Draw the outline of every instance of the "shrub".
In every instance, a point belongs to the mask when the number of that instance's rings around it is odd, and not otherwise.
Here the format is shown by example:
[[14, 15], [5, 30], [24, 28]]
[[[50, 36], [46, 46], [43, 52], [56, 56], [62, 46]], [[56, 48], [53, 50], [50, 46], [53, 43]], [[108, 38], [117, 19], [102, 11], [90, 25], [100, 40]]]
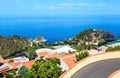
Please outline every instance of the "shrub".
[[29, 69], [27, 67], [23, 66], [19, 69], [19, 75], [22, 76], [28, 73], [29, 73]]
[[89, 54], [86, 50], [85, 52], [81, 52], [77, 55], [76, 56], [77, 61], [79, 61], [84, 58], [90, 55]]

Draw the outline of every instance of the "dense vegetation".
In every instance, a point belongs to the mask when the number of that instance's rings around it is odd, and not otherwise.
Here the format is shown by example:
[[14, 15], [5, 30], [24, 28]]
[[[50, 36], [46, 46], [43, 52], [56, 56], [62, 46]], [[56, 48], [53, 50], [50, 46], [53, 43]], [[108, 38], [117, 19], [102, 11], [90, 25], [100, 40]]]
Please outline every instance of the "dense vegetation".
[[98, 43], [99, 48], [100, 46], [108, 44], [110, 42], [104, 41], [102, 41]]
[[13, 55], [18, 53], [22, 52], [27, 49], [30, 45], [29, 41], [25, 38], [23, 36], [23, 38], [18, 36], [14, 35], [15, 36], [7, 37], [0, 36], [0, 53], [4, 58], [5, 56], [5, 58]]
[[[9, 78], [14, 78], [15, 76], [15, 74], [18, 69], [13, 69], [15, 70], [11, 70], [3, 73], [4, 76], [4, 74], [8, 76], [8, 78], [11, 77]], [[0, 78], [1, 78], [1, 77], [0, 76]]]
[[113, 51], [120, 50], [120, 46], [116, 46], [114, 47], [108, 47], [106, 51], [106, 52]]
[[93, 29], [89, 29], [87, 30], [86, 30], [82, 32], [79, 32], [81, 33], [77, 35], [76, 38], [77, 39], [80, 41], [84, 41], [82, 42], [88, 41], [89, 42], [93, 40], [92, 38], [92, 34], [90, 34], [94, 32]]
[[18, 73], [18, 77], [21, 78], [26, 78], [30, 71], [27, 67], [23, 66], [19, 69]]
[[83, 52], [81, 52], [77, 55], [76, 56], [77, 61], [79, 61], [88, 56], [89, 56], [89, 52], [85, 51]]
[[61, 74], [61, 70], [62, 68], [57, 65], [60, 65], [60, 63], [59, 59], [53, 58], [55, 59], [45, 59], [47, 60], [41, 59], [37, 61], [36, 62], [33, 66], [31, 70], [33, 78], [58, 78]]
[[34, 47], [36, 46], [32, 47], [26, 50], [25, 53], [28, 57], [30, 60], [35, 59], [37, 56], [36, 52], [34, 51], [40, 47], [41, 46]]
[[46, 59], [40, 58], [42, 59], [37, 60], [33, 66], [32, 67], [30, 71], [28, 72], [26, 68], [23, 69], [23, 68], [19, 71], [24, 71], [25, 73], [22, 72], [21, 74], [23, 75], [19, 78], [57, 78], [61, 75], [62, 71], [62, 68], [58, 65], [60, 65], [60, 60], [56, 58], [50, 59], [51, 58]]
[[19, 53], [25, 53], [30, 59], [34, 59], [36, 57], [35, 50], [39, 48], [47, 48], [45, 47], [49, 48], [52, 48], [51, 45], [47, 44], [42, 44], [47, 41], [42, 37], [39, 36], [34, 39], [36, 40], [29, 40], [24, 37], [19, 37], [21, 36], [13, 35], [15, 36], [7, 37], [0, 36], [0, 56], [1, 54], [4, 58], [8, 58], [15, 55]]
[[68, 44], [72, 46], [74, 46], [72, 47], [79, 51], [93, 49], [95, 49], [100, 46], [103, 45], [107, 44], [107, 42], [112, 41], [114, 41], [114, 36], [112, 32], [107, 32], [102, 30], [88, 29], [86, 30], [85, 30], [76, 35], [74, 38], [70, 38], [70, 39], [64, 41], [64, 44]]
[[87, 44], [82, 44], [80, 45], [72, 45], [74, 49], [76, 49], [78, 51], [87, 50], [94, 49], [98, 46], [90, 44], [86, 45]]
[[88, 29], [86, 30], [85, 30], [81, 32], [73, 38], [69, 39], [64, 41], [64, 43], [72, 45], [74, 44], [78, 44], [78, 45], [82, 43], [82, 44], [86, 43], [84, 44], [92, 44], [96, 43], [99, 44], [101, 42], [110, 41], [114, 40], [114, 36], [112, 32], [107, 32], [102, 30]]

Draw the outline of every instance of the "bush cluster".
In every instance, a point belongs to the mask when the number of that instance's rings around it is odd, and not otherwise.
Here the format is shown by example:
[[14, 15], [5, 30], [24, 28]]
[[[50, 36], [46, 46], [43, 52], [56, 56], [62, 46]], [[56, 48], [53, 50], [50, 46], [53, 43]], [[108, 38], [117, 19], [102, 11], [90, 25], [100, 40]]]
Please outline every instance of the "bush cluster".
[[81, 52], [77, 55], [76, 56], [77, 61], [79, 61], [88, 56], [89, 56], [89, 52], [85, 51], [86, 52]]

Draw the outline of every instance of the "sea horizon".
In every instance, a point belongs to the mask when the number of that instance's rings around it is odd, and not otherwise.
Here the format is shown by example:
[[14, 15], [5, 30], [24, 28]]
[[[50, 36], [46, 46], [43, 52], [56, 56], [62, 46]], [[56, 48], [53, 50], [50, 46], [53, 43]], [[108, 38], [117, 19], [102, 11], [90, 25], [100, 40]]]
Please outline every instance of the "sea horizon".
[[17, 35], [23, 37], [25, 37], [29, 39], [31, 38], [33, 39], [37, 36], [41, 36], [45, 37], [48, 41], [50, 43], [52, 43], [65, 40], [66, 39], [71, 38], [75, 36], [81, 32], [82, 31], [86, 29], [104, 29], [102, 30], [113, 32], [115, 36], [116, 39], [119, 34], [120, 36], [119, 28], [120, 30], [120, 16], [115, 15], [99, 15], [81, 16], [71, 16], [67, 15], [69, 16], [44, 16], [36, 17], [38, 16], [30, 17], [0, 17], [0, 35], [10, 37], [8, 36]]

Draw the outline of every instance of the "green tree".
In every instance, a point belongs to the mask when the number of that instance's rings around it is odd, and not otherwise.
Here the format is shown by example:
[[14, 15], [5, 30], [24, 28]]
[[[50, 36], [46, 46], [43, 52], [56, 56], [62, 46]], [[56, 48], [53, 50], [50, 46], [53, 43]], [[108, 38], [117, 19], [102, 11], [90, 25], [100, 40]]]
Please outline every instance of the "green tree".
[[35, 51], [36, 49], [35, 48], [31, 48], [31, 49], [26, 50], [25, 54], [27, 55], [30, 60], [34, 59], [38, 56], [37, 55]]
[[22, 75], [20, 78], [33, 78], [30, 73], [25, 73], [27, 74]]
[[59, 60], [55, 58], [51, 59], [47, 59], [45, 60], [41, 58], [42, 59], [37, 60], [35, 64], [33, 66], [31, 70], [32, 74], [31, 72], [31, 77], [36, 78], [57, 78], [61, 75], [62, 71], [61, 72], [62, 68], [58, 65], [60, 64]]
[[[2, 73], [8, 76], [10, 78], [14, 78], [15, 76], [15, 72], [19, 69], [15, 69], [8, 71]], [[0, 76], [0, 78], [1, 78], [1, 77]]]
[[29, 74], [29, 69], [27, 67], [23, 66], [19, 69], [19, 73], [20, 77], [26, 75], [28, 72]]

